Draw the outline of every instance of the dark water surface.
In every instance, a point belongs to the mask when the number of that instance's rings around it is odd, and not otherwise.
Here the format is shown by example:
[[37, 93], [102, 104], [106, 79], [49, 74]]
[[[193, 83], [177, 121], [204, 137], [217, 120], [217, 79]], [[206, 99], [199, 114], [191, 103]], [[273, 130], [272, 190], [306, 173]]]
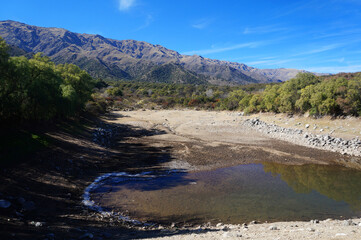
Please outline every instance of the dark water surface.
[[150, 179], [134, 178], [122, 182], [105, 184], [92, 193], [92, 198], [102, 207], [119, 211], [129, 211], [129, 215], [134, 219], [161, 222], [203, 223], [208, 222], [241, 223], [254, 220], [267, 221], [304, 220], [334, 218], [347, 218], [355, 216], [361, 217], [361, 171], [346, 168], [339, 166], [313, 165], [287, 165], [271, 163], [242, 165], [209, 171], [185, 173], [174, 173], [166, 176]]

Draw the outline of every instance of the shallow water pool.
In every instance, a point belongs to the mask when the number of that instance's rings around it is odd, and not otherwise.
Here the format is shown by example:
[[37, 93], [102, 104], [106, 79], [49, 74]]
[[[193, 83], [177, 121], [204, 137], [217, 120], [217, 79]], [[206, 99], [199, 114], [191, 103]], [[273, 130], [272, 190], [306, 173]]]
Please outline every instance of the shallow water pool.
[[254, 220], [263, 221], [309, 220], [314, 219], [361, 217], [361, 171], [346, 168], [339, 166], [317, 165], [287, 165], [272, 163], [233, 166], [210, 171], [192, 172], [180, 172], [154, 178], [130, 178], [120, 182], [108, 180], [105, 184], [95, 189], [91, 196], [96, 203], [105, 209], [126, 212], [132, 218], [143, 221], [193, 223], [220, 222], [237, 224]]

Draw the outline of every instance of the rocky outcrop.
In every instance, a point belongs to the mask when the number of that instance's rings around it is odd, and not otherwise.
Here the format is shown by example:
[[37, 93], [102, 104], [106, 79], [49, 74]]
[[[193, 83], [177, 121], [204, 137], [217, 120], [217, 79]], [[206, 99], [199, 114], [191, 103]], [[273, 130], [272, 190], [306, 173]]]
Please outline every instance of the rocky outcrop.
[[361, 140], [357, 137], [351, 140], [347, 140], [340, 138], [335, 137], [328, 135], [318, 135], [314, 134], [298, 129], [286, 128], [273, 124], [269, 124], [260, 120], [256, 118], [248, 119], [243, 122], [243, 125], [252, 128], [270, 136], [277, 139], [289, 141], [297, 144], [316, 148], [336, 152], [347, 155], [356, 156], [361, 156]]

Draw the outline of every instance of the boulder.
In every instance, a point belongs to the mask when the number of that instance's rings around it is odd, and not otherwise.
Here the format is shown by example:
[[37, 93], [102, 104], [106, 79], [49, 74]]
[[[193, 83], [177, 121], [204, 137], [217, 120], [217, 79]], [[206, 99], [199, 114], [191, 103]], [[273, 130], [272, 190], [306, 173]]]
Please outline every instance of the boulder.
[[12, 205], [11, 204], [9, 201], [5, 200], [1, 199], [3, 200], [0, 200], [0, 208], [8, 208]]

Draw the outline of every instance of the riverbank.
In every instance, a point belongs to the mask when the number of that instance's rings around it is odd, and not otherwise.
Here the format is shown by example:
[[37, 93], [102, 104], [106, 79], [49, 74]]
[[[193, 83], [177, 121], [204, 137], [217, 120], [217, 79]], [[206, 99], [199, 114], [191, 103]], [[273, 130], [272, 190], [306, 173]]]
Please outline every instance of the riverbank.
[[217, 226], [202, 226], [194, 228], [188, 228], [188, 233], [177, 235], [173, 235], [178, 231], [182, 231], [177, 229], [163, 230], [165, 232], [169, 232], [170, 236], [168, 236], [157, 238], [146, 238], [156, 240], [165, 239], [179, 239], [183, 240], [198, 239], [246, 239], [259, 240], [290, 239], [295, 240], [299, 239], [322, 240], [339, 240], [343, 239], [352, 240], [359, 240], [361, 232], [361, 219], [345, 220], [334, 220], [328, 219], [323, 221], [313, 220], [309, 222], [287, 222], [265, 223], [260, 224], [254, 223], [235, 225], [218, 224]]
[[[181, 169], [191, 171], [197, 171], [244, 164], [268, 161], [295, 165], [311, 163], [324, 164], [343, 164], [351, 162], [352, 156], [300, 146], [273, 138], [241, 125], [246, 118], [234, 112], [220, 112], [169, 110], [161, 111], [145, 111], [115, 112], [99, 121], [93, 121], [78, 133], [74, 130], [62, 131], [55, 129], [46, 134], [53, 139], [51, 146], [46, 150], [33, 156], [16, 167], [1, 169], [0, 199], [10, 202], [10, 207], [0, 209], [0, 236], [4, 239], [91, 239], [135, 239], [169, 237], [183, 238], [199, 236], [219, 238], [227, 237], [236, 238], [239, 230], [247, 232], [240, 235], [253, 239], [257, 239], [252, 231], [257, 229], [260, 239], [270, 233], [274, 234], [279, 233], [281, 238], [290, 234], [292, 223], [285, 223], [285, 229], [282, 223], [272, 223], [281, 230], [268, 230], [269, 225], [252, 225], [246, 230], [237, 226], [227, 226], [238, 230], [230, 231], [222, 226], [202, 226], [202, 230], [191, 226], [184, 228], [171, 227], [171, 222], [165, 230], [163, 226], [145, 227], [132, 227], [127, 223], [111, 216], [104, 216], [87, 208], [82, 204], [84, 189], [103, 173], [120, 172], [137, 173], [147, 171], [154, 171], [168, 169]], [[327, 239], [353, 239], [352, 230], [360, 234], [359, 226], [343, 226], [342, 221], [335, 220], [325, 223], [322, 235], [316, 223], [314, 231], [304, 231], [313, 237], [323, 236]], [[103, 134], [96, 128], [110, 129], [114, 132], [111, 144], [104, 144], [93, 133]], [[327, 227], [333, 227], [333, 223], [337, 232], [327, 231]], [[352, 219], [357, 225], [361, 219]], [[298, 235], [290, 235], [294, 239], [298, 239]], [[301, 221], [297, 226], [303, 226]], [[339, 233], [347, 234], [335, 236]]]

